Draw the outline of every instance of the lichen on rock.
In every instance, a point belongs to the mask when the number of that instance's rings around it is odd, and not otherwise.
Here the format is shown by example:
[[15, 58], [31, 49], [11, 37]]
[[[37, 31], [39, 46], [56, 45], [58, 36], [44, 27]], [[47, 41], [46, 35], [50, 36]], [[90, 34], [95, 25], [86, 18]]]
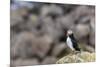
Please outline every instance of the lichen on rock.
[[62, 58], [56, 62], [56, 64], [60, 64], [69, 63], [76, 63], [89, 62], [95, 62], [95, 53], [83, 52], [79, 52], [81, 53], [74, 54], [70, 54]]

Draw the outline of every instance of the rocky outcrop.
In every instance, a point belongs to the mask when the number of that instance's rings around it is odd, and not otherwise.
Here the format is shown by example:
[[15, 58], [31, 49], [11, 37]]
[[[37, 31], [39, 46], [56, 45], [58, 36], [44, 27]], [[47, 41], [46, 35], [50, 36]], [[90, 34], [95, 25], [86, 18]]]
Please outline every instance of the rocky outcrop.
[[95, 62], [95, 53], [83, 52], [75, 54], [70, 54], [66, 56], [65, 56], [56, 62], [58, 64], [71, 63], [76, 63], [89, 62]]

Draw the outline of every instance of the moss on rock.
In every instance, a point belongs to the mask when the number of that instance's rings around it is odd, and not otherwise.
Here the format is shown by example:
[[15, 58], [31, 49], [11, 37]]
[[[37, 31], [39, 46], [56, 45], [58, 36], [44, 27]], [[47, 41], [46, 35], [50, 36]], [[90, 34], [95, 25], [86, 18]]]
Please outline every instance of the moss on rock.
[[55, 63], [59, 64], [70, 63], [75, 63], [88, 62], [94, 62], [95, 60], [95, 53], [83, 52], [79, 52], [81, 53], [74, 54], [70, 54], [62, 58]]

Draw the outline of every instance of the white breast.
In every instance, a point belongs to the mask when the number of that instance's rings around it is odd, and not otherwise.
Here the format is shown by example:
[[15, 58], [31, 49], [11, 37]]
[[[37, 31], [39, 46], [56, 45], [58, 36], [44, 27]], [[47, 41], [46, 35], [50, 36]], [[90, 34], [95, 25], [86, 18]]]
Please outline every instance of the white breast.
[[69, 48], [73, 50], [74, 50], [73, 45], [73, 44], [70, 37], [67, 37], [67, 38], [66, 42]]

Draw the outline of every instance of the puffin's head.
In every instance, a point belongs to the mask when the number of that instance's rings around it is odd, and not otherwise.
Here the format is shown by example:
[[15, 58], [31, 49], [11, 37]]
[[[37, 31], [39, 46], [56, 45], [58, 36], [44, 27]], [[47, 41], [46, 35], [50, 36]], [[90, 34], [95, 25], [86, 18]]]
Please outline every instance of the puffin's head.
[[68, 30], [67, 32], [67, 36], [69, 36], [73, 34], [72, 30]]

